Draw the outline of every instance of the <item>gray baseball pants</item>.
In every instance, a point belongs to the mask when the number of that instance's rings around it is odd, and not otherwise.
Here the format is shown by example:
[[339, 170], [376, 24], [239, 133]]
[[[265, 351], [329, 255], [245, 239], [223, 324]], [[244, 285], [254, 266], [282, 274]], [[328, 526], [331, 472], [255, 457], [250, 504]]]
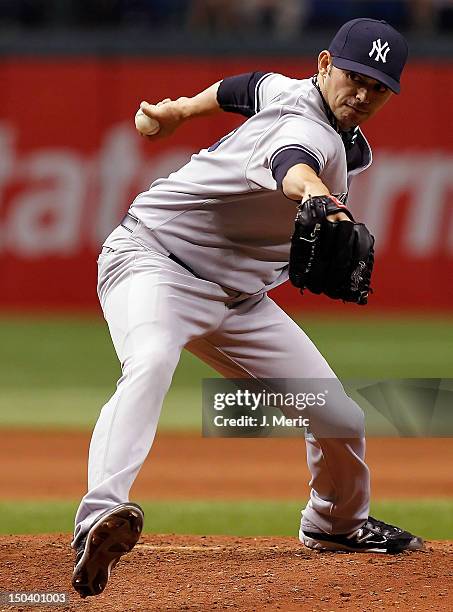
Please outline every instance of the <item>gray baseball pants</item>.
[[[101, 512], [128, 501], [129, 491], [153, 443], [162, 405], [183, 348], [187, 348], [223, 375], [232, 378], [321, 378], [336, 379], [335, 374], [315, 346], [299, 326], [266, 295], [249, 296], [237, 295], [212, 282], [200, 279], [168, 257], [164, 249], [154, 242], [148, 230], [140, 222], [132, 233], [120, 226], [108, 238], [98, 261], [99, 271], [98, 294], [122, 370], [115, 393], [102, 409], [92, 435], [89, 452], [88, 491], [81, 501], [75, 520], [74, 547]], [[342, 390], [333, 405], [326, 404], [322, 417], [343, 437], [306, 437], [308, 465], [312, 476], [310, 499], [302, 514], [302, 529], [332, 533], [347, 533], [361, 526], [369, 516], [369, 472], [365, 462], [364, 418], [361, 409]]]

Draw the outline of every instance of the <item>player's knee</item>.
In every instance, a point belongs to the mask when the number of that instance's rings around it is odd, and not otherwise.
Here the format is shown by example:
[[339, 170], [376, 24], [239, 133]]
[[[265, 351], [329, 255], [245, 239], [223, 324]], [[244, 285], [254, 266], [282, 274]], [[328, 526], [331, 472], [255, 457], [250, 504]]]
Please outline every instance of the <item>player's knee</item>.
[[343, 392], [335, 394], [334, 401], [330, 401], [321, 408], [317, 406], [312, 408], [309, 413], [310, 425], [310, 429], [316, 437], [349, 438], [360, 438], [364, 436], [365, 432], [365, 422], [364, 413], [357, 403]]
[[167, 347], [163, 346], [152, 346], [135, 354], [131, 360], [124, 363], [123, 374], [127, 376], [159, 380], [163, 382], [172, 377], [175, 368], [178, 360], [178, 355]]
[[346, 396], [349, 403], [349, 419], [348, 428], [352, 434], [351, 437], [364, 437], [365, 433], [365, 416], [363, 411], [356, 402], [347, 396]]
[[365, 419], [364, 414], [360, 406], [345, 393], [344, 394], [339, 406], [340, 410], [335, 415], [333, 422], [337, 436], [347, 438], [360, 438], [365, 436]]

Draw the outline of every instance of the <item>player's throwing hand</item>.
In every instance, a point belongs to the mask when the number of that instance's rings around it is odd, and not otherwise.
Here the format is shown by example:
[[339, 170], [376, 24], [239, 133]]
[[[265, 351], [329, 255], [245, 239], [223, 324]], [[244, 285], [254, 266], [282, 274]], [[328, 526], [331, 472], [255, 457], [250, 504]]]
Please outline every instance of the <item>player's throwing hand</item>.
[[170, 135], [181, 125], [185, 118], [184, 111], [184, 104], [187, 98], [180, 98], [174, 101], [169, 98], [167, 98], [155, 104], [151, 104], [145, 101], [141, 102], [139, 110], [136, 115], [136, 127], [138, 132], [143, 136], [151, 140], [165, 137]]

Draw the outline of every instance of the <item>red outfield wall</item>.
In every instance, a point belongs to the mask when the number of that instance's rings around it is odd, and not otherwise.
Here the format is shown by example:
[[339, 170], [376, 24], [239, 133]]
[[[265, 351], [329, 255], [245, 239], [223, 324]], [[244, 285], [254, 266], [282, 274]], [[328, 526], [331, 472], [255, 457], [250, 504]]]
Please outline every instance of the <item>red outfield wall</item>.
[[[301, 78], [315, 73], [315, 62], [292, 60], [260, 60], [233, 59], [193, 60], [178, 59], [134, 60], [3, 60], [0, 64], [0, 307], [6, 309], [97, 309], [95, 288], [96, 256], [101, 241], [117, 223], [133, 197], [155, 179], [182, 165], [193, 152], [215, 141], [239, 122], [239, 117], [222, 113], [218, 117], [188, 122], [173, 138], [152, 144], [137, 136], [132, 121], [140, 100], [154, 101], [167, 96], [191, 95], [224, 76], [252, 70], [273, 70]], [[373, 166], [354, 182], [350, 203], [357, 216], [371, 227], [377, 241], [375, 292], [367, 311], [404, 309], [453, 311], [453, 124], [447, 110], [453, 107], [453, 65], [413, 64], [407, 69], [401, 96], [396, 96], [364, 130], [375, 151]], [[279, 302], [290, 308], [322, 309], [333, 304], [326, 299], [309, 296], [301, 298], [296, 290], [286, 285], [275, 293]], [[356, 306], [339, 304], [333, 307], [351, 312]]]

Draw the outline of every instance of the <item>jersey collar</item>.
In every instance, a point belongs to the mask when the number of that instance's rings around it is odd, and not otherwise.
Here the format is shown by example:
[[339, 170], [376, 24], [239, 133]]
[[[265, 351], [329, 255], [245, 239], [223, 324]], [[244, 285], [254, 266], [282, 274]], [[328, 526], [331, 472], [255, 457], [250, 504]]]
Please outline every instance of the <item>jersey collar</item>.
[[332, 111], [326, 101], [322, 93], [317, 80], [317, 73], [312, 78], [312, 82], [319, 94], [322, 102], [325, 114], [330, 124], [333, 128], [340, 136], [343, 142], [344, 146], [346, 150], [350, 149], [355, 143], [357, 139], [359, 132], [359, 128], [358, 126], [347, 131], [344, 131], [339, 128], [338, 123]]

